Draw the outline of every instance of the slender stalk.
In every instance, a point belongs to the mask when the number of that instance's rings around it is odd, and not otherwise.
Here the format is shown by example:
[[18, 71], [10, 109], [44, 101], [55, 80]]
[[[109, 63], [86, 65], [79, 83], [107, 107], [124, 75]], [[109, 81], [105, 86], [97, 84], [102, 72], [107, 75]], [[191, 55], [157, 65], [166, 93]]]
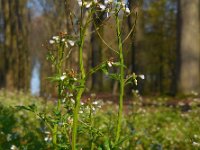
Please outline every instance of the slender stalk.
[[[57, 73], [60, 77], [62, 74], [62, 64], [63, 60], [62, 62], [63, 56], [63, 47], [62, 49], [61, 45], [59, 45], [57, 56], [57, 61], [56, 65], [57, 63], [56, 70]], [[60, 80], [58, 83], [58, 100], [57, 104], [56, 111], [60, 113], [59, 111], [61, 110], [61, 101], [62, 83]], [[57, 135], [58, 127], [58, 123], [55, 123], [53, 129], [53, 135], [52, 139], [53, 141], [54, 149], [56, 149], [57, 141]]]
[[[76, 97], [76, 101], [74, 110], [73, 115], [73, 122], [72, 139], [72, 150], [76, 150], [77, 131], [78, 121], [79, 114], [80, 104], [81, 97], [84, 91], [85, 81], [85, 72], [83, 62], [83, 47], [85, 35], [85, 29], [83, 27], [83, 7], [81, 7], [81, 12], [80, 29], [80, 35], [79, 52], [79, 64], [81, 75], [81, 81], [80, 85], [81, 87], [78, 92]], [[83, 3], [83, 0], [82, 1]]]
[[89, 104], [90, 108], [89, 118], [90, 122], [90, 135], [91, 139], [92, 139], [90, 144], [92, 144], [90, 146], [91, 150], [94, 150], [94, 146], [95, 146], [93, 142], [93, 137], [92, 128], [94, 124], [92, 110], [93, 112], [92, 107], [92, 102], [90, 99], [90, 106]]
[[117, 31], [118, 45], [119, 51], [120, 67], [120, 90], [119, 103], [118, 118], [117, 123], [116, 136], [115, 143], [116, 145], [118, 141], [120, 136], [121, 128], [122, 117], [123, 109], [123, 105], [124, 89], [124, 64], [123, 51], [122, 40], [121, 35], [120, 22], [118, 14], [119, 16], [118, 12], [115, 17], [117, 27]]

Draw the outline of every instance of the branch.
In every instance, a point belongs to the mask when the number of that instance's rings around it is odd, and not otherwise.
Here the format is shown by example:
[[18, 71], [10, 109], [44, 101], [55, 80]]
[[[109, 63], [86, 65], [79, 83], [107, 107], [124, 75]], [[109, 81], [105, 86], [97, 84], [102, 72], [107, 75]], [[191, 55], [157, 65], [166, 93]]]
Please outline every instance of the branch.
[[123, 41], [122, 44], [124, 44], [124, 43], [130, 36], [134, 31], [136, 31], [137, 18], [138, 16], [137, 11], [135, 17], [136, 15], [136, 17], [133, 25], [129, 33]]

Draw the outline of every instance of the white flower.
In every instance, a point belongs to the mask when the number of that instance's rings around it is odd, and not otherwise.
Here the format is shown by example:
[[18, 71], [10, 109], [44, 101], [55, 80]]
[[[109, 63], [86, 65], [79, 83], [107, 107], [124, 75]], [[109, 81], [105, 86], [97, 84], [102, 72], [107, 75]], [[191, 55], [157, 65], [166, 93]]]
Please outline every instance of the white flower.
[[144, 80], [145, 78], [145, 76], [143, 75], [139, 75], [140, 78]]
[[54, 44], [56, 42], [53, 40], [49, 40], [49, 44]]
[[11, 141], [12, 139], [12, 135], [11, 134], [7, 134], [7, 141]]
[[200, 143], [194, 142], [191, 144], [194, 146], [200, 147]]
[[98, 104], [98, 101], [94, 101], [93, 104], [96, 105]]
[[125, 12], [128, 14], [130, 14], [130, 10], [127, 6], [125, 9]]
[[13, 145], [9, 148], [12, 150], [17, 150], [18, 148], [14, 145]]
[[72, 46], [76, 45], [75, 44], [75, 42], [71, 40], [68, 40], [68, 43]]
[[59, 40], [59, 36], [54, 36], [51, 38], [57, 41]]
[[82, 6], [82, 0], [77, 0], [79, 6]]
[[93, 0], [94, 4], [95, 3], [99, 2], [97, 0]]
[[65, 42], [65, 39], [64, 38], [60, 41]]
[[68, 44], [69, 43], [65, 42], [65, 47], [68, 48]]
[[60, 80], [63, 81], [66, 77], [66, 75], [64, 75], [60, 77]]
[[88, 8], [93, 4], [91, 2], [87, 4], [86, 7], [87, 8]]
[[103, 12], [106, 8], [106, 6], [102, 4], [99, 4], [99, 6]]
[[112, 0], [105, 0], [104, 2], [105, 4], [112, 3]]
[[67, 119], [69, 124], [72, 124], [73, 122], [73, 118], [69, 117]]
[[83, 112], [84, 111], [80, 110], [79, 113], [82, 114]]
[[66, 98], [65, 97], [62, 101], [62, 103], [65, 103], [66, 102]]
[[50, 132], [49, 131], [45, 131], [45, 134], [50, 134]]
[[45, 137], [44, 140], [47, 141], [50, 139], [47, 137]]
[[108, 61], [108, 63], [107, 63], [109, 67], [112, 67], [113, 63], [114, 62]]
[[75, 104], [75, 100], [72, 98], [70, 98], [71, 102], [74, 104]]
[[74, 95], [71, 93], [69, 93], [68, 96], [71, 97]]

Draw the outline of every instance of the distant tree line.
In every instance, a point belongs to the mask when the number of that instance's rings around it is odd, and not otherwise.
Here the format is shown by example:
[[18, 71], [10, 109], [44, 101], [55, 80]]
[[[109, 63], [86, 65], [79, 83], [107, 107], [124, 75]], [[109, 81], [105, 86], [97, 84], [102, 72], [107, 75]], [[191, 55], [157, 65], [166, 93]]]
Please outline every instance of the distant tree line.
[[[200, 8], [200, 4], [199, 0], [194, 0], [190, 1], [186, 0], [129, 0], [127, 5], [133, 13], [129, 16], [121, 16], [124, 18], [122, 23], [124, 29], [123, 38], [127, 36], [129, 30], [134, 30], [123, 46], [125, 50], [126, 62], [125, 62], [129, 72], [134, 72], [145, 75], [145, 81], [139, 81], [138, 89], [144, 94], [162, 94], [175, 95], [178, 93], [190, 94], [192, 92], [199, 92], [200, 88]], [[18, 0], [14, 1], [0, 0], [1, 4], [0, 17], [0, 88], [29, 90], [31, 69], [36, 59], [40, 61], [41, 67], [40, 73], [41, 87], [41, 94], [44, 95], [49, 93], [53, 94], [56, 89], [49, 82], [46, 78], [52, 75], [54, 70], [50, 66], [46, 59], [48, 39], [62, 31], [75, 36], [78, 29], [78, 23], [75, 18], [78, 17], [79, 11], [77, 2], [73, 0], [64, 0], [60, 1], [54, 0], [43, 0], [39, 1], [33, 0]], [[96, 23], [87, 31], [88, 35], [86, 41], [84, 53], [85, 65], [90, 69], [111, 56], [112, 52], [102, 41], [102, 38], [107, 41], [110, 47], [116, 48], [116, 35], [113, 34], [115, 25], [112, 17], [106, 21], [106, 13], [102, 12], [92, 16]], [[88, 91], [103, 92], [107, 91], [116, 93], [118, 86], [115, 82], [109, 79], [100, 72], [93, 75], [88, 83]], [[76, 68], [78, 52], [73, 48], [70, 57], [66, 62], [65, 68], [70, 70], [71, 66]], [[31, 4], [39, 6], [41, 10], [40, 14], [34, 15], [34, 11], [33, 7], [26, 7]], [[131, 94], [131, 88], [137, 88], [131, 85], [127, 90], [127, 94]], [[98, 32], [95, 32], [95, 25], [99, 27]], [[105, 1], [100, 0], [102, 4]]]

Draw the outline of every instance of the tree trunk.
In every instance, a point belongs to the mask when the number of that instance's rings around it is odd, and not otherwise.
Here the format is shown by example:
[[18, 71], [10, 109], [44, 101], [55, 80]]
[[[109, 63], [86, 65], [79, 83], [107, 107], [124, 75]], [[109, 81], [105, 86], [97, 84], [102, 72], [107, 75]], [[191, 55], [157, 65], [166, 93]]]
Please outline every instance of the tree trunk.
[[199, 18], [199, 0], [194, 0], [190, 1], [186, 0], [180, 0], [180, 16], [181, 26], [179, 26], [180, 30], [180, 39], [179, 43], [180, 53], [180, 73], [179, 88], [179, 92], [187, 94], [191, 93], [192, 91], [197, 92], [199, 92], [200, 87], [200, 68], [199, 64], [200, 50], [200, 42], [199, 44], [200, 38], [200, 28], [199, 23], [200, 25]]
[[27, 35], [26, 16], [27, 14], [25, 10], [27, 9], [26, 6], [26, 0], [4, 1], [5, 0], [1, 1], [2, 5], [2, 7], [4, 28], [3, 36], [4, 34], [4, 43], [3, 47], [4, 55], [4, 66], [5, 70], [4, 73], [5, 83], [5, 87], [10, 90], [19, 89], [17, 90], [22, 89], [27, 90], [29, 86], [29, 57], [27, 45]]

